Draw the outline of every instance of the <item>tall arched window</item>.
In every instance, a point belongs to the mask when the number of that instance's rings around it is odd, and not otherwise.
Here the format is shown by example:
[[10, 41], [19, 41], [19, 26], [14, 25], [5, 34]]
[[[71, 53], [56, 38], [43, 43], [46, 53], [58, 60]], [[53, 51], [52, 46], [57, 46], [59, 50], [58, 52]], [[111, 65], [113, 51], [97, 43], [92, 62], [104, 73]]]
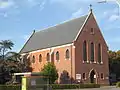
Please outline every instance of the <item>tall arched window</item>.
[[91, 46], [91, 62], [94, 62], [94, 43], [92, 41]]
[[50, 56], [48, 52], [47, 54], [47, 58], [46, 58], [49, 63], [50, 60]]
[[68, 48], [66, 51], [66, 59], [69, 59], [70, 58], [70, 54]]
[[83, 43], [83, 60], [86, 61], [87, 61], [87, 44], [85, 40]]
[[98, 62], [101, 63], [101, 46], [99, 42], [98, 47]]
[[59, 52], [57, 50], [56, 55], [56, 60], [59, 61]]
[[35, 63], [35, 56], [33, 56], [32, 59], [32, 63]]
[[39, 62], [42, 62], [42, 55], [40, 53], [39, 58]]

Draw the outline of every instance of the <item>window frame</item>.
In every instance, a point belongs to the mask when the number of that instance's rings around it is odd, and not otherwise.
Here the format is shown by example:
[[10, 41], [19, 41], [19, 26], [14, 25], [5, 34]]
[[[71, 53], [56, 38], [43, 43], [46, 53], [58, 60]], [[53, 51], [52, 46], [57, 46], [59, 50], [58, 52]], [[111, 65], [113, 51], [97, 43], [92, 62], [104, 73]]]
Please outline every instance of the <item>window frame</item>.
[[39, 54], [39, 61], [41, 64], [42, 60], [42, 54]]
[[101, 80], [104, 80], [104, 73], [101, 73], [100, 76]]
[[50, 54], [48, 52], [46, 56], [46, 61], [49, 62], [50, 62]]
[[95, 46], [93, 42], [91, 42], [91, 56], [90, 60], [93, 64], [95, 61]]
[[98, 63], [102, 63], [102, 50], [100, 42], [98, 45]]
[[32, 59], [32, 63], [35, 63], [35, 56], [33, 54]]
[[94, 34], [94, 29], [93, 26], [90, 30], [90, 34]]
[[83, 61], [85, 62], [89, 61], [86, 59], [88, 59], [87, 54], [87, 44], [86, 40], [84, 40], [83, 45]]
[[56, 61], [59, 62], [60, 60], [60, 55], [58, 50], [56, 53]]
[[66, 49], [65, 54], [65, 59], [68, 60], [70, 59], [70, 53], [69, 49]]
[[82, 75], [82, 79], [85, 80], [86, 80], [86, 73], [83, 73]]

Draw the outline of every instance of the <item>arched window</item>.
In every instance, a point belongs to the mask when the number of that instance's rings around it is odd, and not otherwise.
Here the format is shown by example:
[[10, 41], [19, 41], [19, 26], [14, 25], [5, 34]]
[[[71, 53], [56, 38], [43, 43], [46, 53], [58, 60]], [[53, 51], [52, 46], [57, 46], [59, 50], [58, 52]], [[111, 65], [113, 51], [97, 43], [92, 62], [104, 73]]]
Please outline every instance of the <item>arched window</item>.
[[101, 46], [102, 45], [98, 44], [98, 62], [101, 63]]
[[104, 76], [102, 72], [101, 75], [101, 79], [104, 79]]
[[33, 56], [32, 59], [32, 63], [35, 63], [35, 56]]
[[83, 43], [83, 60], [86, 61], [87, 61], [87, 44], [85, 40]]
[[59, 61], [59, 52], [57, 50], [56, 55], [56, 60]]
[[92, 41], [91, 46], [91, 62], [94, 62], [94, 43]]
[[82, 78], [85, 79], [86, 78], [85, 73], [83, 73]]
[[47, 58], [46, 58], [49, 63], [50, 60], [50, 56], [48, 52], [47, 54]]
[[40, 53], [39, 58], [39, 62], [42, 62], [42, 55]]
[[68, 48], [66, 51], [66, 59], [69, 59], [70, 58], [70, 54]]

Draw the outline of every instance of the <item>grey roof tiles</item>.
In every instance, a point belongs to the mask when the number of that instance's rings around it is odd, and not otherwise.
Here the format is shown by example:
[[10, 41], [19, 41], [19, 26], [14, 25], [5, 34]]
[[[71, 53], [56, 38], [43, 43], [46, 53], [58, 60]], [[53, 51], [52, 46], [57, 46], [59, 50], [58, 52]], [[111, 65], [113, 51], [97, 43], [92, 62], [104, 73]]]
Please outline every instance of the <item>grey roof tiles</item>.
[[20, 53], [24, 53], [32, 51], [39, 50], [52, 47], [62, 45], [68, 44], [73, 42], [79, 31], [85, 21], [87, 17], [87, 15], [71, 20], [58, 25], [45, 29], [34, 33], [29, 39], [21, 50]]

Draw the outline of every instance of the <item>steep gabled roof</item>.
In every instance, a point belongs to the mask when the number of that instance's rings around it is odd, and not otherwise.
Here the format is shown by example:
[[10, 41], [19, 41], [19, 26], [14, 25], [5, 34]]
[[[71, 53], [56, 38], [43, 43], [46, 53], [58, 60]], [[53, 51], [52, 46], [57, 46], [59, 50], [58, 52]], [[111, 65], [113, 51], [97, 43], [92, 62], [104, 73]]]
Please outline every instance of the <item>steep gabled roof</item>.
[[21, 50], [20, 53], [24, 53], [37, 50], [48, 48], [56, 46], [63, 45], [71, 43], [75, 40], [76, 37], [79, 32], [79, 31], [82, 27], [85, 22], [87, 17], [89, 16], [87, 15], [83, 16], [69, 21], [63, 23], [49, 28], [33, 33], [33, 34], [29, 39]]

